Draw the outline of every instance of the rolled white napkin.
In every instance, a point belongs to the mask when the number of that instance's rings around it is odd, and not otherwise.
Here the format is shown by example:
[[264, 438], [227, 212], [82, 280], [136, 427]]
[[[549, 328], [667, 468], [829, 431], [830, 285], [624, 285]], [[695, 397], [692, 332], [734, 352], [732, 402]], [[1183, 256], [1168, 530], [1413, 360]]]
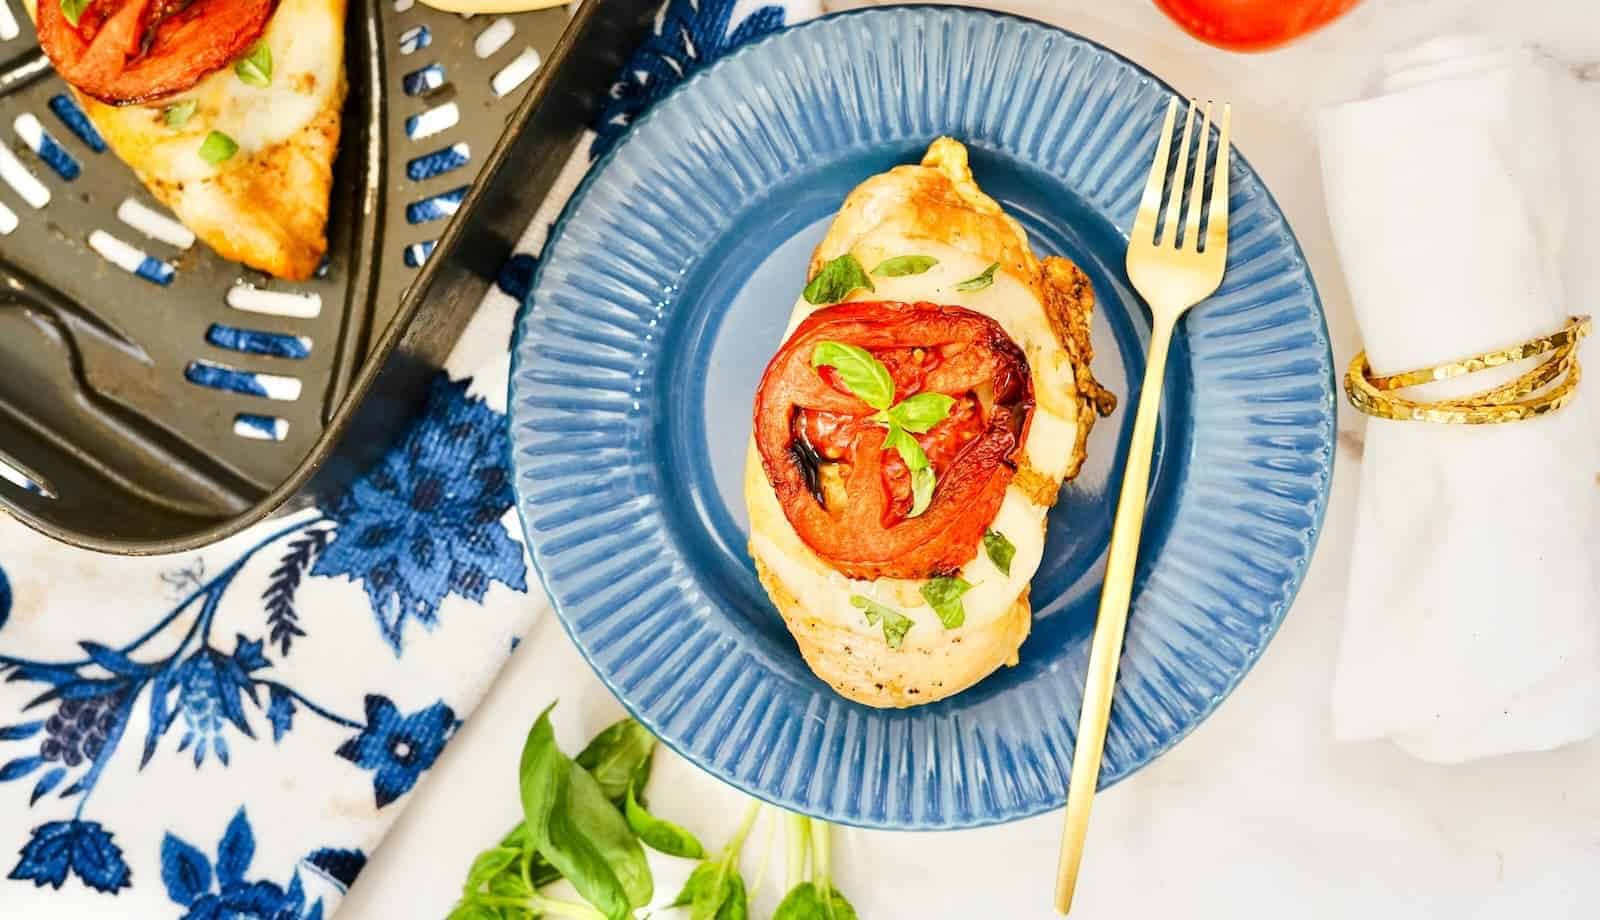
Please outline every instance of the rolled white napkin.
[[[1600, 727], [1600, 428], [1595, 422], [1600, 352], [1583, 348], [1590, 379], [1576, 402], [1541, 419], [1500, 425], [1462, 426], [1368, 419], [1346, 619], [1333, 695], [1334, 729], [1341, 740], [1389, 738], [1418, 758], [1452, 763], [1507, 752], [1547, 749], [1588, 737]], [[1569, 232], [1600, 210], [1572, 166], [1596, 148], [1576, 136], [1600, 123], [1593, 92], [1579, 92], [1575, 74], [1529, 49], [1493, 37], [1445, 38], [1387, 59], [1376, 95], [1326, 110], [1318, 126], [1330, 220], [1371, 365], [1379, 375], [1423, 367], [1510, 345], [1560, 328], [1571, 313], [1600, 312], [1600, 305], [1573, 301], [1600, 288], [1600, 249], [1575, 258]], [[1527, 369], [1525, 365], [1407, 391], [1429, 399], [1476, 391]]]

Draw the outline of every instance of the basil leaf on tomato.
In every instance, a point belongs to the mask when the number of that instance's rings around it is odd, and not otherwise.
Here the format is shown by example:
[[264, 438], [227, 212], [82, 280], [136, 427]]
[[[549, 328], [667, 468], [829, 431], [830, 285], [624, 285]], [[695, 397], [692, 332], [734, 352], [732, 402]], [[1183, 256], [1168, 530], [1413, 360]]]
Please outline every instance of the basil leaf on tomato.
[[88, 8], [90, 0], [60, 0], [60, 9], [63, 16], [72, 26], [78, 27], [82, 13]]
[[962, 598], [973, 586], [958, 576], [941, 576], [929, 580], [921, 586], [920, 592], [938, 616], [946, 629], [954, 629], [964, 624], [965, 613]]
[[816, 305], [841, 302], [852, 290], [864, 288], [870, 291], [875, 290], [872, 281], [855, 257], [847, 253], [828, 262], [806, 286], [802, 294], [807, 302]]
[[1011, 564], [1015, 554], [1015, 547], [1003, 533], [989, 528], [983, 538], [983, 545], [987, 556], [1002, 573], [1009, 576]]
[[887, 419], [906, 431], [917, 433], [925, 433], [947, 418], [955, 402], [953, 397], [938, 392], [925, 392], [916, 394], [891, 407], [886, 414]]
[[871, 274], [886, 277], [897, 277], [922, 274], [938, 263], [937, 258], [921, 255], [906, 255], [889, 258], [881, 262], [872, 270]]
[[238, 152], [238, 143], [222, 132], [213, 130], [203, 140], [199, 149], [199, 156], [205, 161], [214, 165], [219, 164], [233, 157]]
[[913, 518], [922, 515], [930, 503], [936, 480], [924, 450], [915, 438], [895, 424], [891, 423], [884, 442], [884, 448], [898, 451], [911, 475], [913, 491], [913, 506], [906, 517]]
[[163, 120], [168, 127], [177, 128], [181, 127], [187, 123], [196, 111], [198, 104], [195, 99], [186, 99], [168, 106], [163, 111]]
[[883, 634], [886, 642], [891, 649], [897, 649], [901, 647], [904, 637], [913, 624], [912, 620], [895, 610], [861, 595], [851, 595], [850, 600], [853, 606], [862, 609], [869, 625], [878, 625], [881, 621]]
[[953, 289], [960, 292], [970, 292], [980, 290], [992, 286], [994, 279], [994, 274], [999, 266], [997, 262], [990, 264], [985, 270], [978, 275], [956, 284]]
[[264, 42], [259, 42], [247, 54], [235, 63], [234, 72], [243, 83], [263, 88], [270, 86], [273, 70], [273, 61], [270, 47]]
[[822, 341], [817, 344], [811, 356], [811, 366], [815, 368], [826, 366], [833, 368], [851, 393], [875, 409], [884, 410], [888, 408], [894, 397], [894, 382], [887, 368], [862, 347], [834, 341]]
[[913, 503], [907, 517], [912, 518], [922, 515], [929, 507], [936, 484], [936, 477], [931, 467], [923, 467], [912, 472], [912, 489]]

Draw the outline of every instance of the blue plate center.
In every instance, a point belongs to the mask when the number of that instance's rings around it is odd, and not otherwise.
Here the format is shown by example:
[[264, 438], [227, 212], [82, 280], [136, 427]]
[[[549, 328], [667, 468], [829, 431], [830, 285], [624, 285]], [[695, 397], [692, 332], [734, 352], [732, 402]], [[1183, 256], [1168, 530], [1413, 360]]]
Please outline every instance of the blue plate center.
[[[778, 347], [811, 254], [847, 193], [863, 179], [896, 165], [918, 160], [923, 143], [850, 152], [750, 201], [686, 277], [665, 329], [653, 431], [661, 484], [679, 499], [663, 504], [675, 535], [698, 562], [702, 585], [720, 612], [758, 641], [762, 657], [799, 682], [814, 681], [758, 581], [748, 555], [743, 473], [751, 425], [751, 401], [767, 362]], [[1121, 466], [1133, 418], [1131, 400], [1142, 378], [1149, 322], [1147, 311], [1128, 288], [1122, 266], [1127, 242], [1119, 230], [1061, 180], [1005, 154], [973, 147], [970, 154], [978, 183], [1024, 224], [1038, 255], [1065, 255], [1087, 271], [1098, 297], [1093, 332], [1095, 376], [1119, 397], [1117, 412], [1097, 424], [1089, 440], [1088, 461], [1051, 512], [1049, 537], [1040, 571], [1034, 579], [1035, 621], [1017, 667], [1005, 669], [941, 706], [983, 700], [1044, 667], [1059, 667], [1066, 646], [1080, 646], [1093, 624]], [[1169, 366], [1141, 558], [1153, 559], [1165, 542], [1192, 437], [1188, 420], [1191, 383], [1186, 338], [1180, 329]]]

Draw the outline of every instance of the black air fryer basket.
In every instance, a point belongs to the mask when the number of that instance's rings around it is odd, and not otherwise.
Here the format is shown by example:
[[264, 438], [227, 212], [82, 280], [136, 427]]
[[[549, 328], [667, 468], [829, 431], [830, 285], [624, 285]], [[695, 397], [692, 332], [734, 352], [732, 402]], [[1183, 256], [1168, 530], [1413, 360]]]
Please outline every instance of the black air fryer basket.
[[143, 554], [203, 546], [360, 472], [401, 430], [498, 271], [597, 112], [627, 53], [645, 36], [657, 0], [587, 0], [576, 8], [471, 17], [437, 11], [410, 0], [351, 0], [346, 53], [349, 91], [335, 176], [326, 266], [308, 283], [284, 283], [221, 259], [198, 242], [184, 249], [183, 231], [93, 133], [40, 52], [18, 0], [0, 0], [0, 317], [0, 505], [23, 522], [62, 541], [97, 550]]

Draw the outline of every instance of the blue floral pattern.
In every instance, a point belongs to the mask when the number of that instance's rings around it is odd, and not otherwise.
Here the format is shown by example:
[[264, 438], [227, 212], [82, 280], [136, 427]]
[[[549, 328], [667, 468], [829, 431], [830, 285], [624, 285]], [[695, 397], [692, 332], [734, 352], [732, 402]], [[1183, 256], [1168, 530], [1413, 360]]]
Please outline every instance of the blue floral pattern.
[[363, 582], [379, 625], [397, 655], [401, 653], [405, 623], [414, 619], [426, 629], [436, 625], [439, 605], [447, 594], [457, 594], [481, 605], [491, 580], [521, 592], [527, 590], [522, 546], [511, 538], [500, 521], [514, 501], [507, 463], [508, 440], [503, 415], [490, 409], [482, 399], [466, 395], [466, 383], [439, 377], [432, 388], [429, 410], [421, 422], [329, 511], [339, 529], [310, 572], [317, 576], [344, 576]]
[[780, 5], [764, 5], [743, 18], [736, 27], [729, 28], [736, 4], [731, 0], [669, 0], [650, 37], [635, 51], [623, 68], [621, 78], [612, 86], [607, 103], [596, 126], [597, 137], [591, 146], [591, 157], [601, 156], [625, 133], [632, 120], [697, 69], [750, 40], [783, 27], [786, 13]]
[[[99, 598], [113, 615], [85, 617], [90, 635], [65, 644], [13, 604], [34, 586], [12, 581], [0, 567], [0, 816], [0, 854], [16, 853], [0, 887], [0, 914], [32, 916], [29, 897], [49, 897], [48, 916], [82, 916], [105, 903], [113, 916], [150, 915], [156, 904], [196, 920], [321, 920], [367, 863], [362, 847], [438, 759], [482, 687], [479, 679], [429, 682], [442, 654], [416, 642], [418, 636], [471, 618], [467, 604], [486, 608], [479, 619], [508, 627], [486, 643], [482, 667], [498, 666], [534, 613], [527, 604], [487, 606], [494, 583], [516, 593], [528, 591], [525, 554], [504, 521], [513, 502], [504, 416], [471, 391], [471, 381], [439, 374], [422, 415], [374, 467], [333, 500], [270, 523], [205, 553], [159, 567], [112, 560], [149, 580], [116, 578], [129, 594]], [[630, 59], [610, 94], [591, 153], [607, 150], [637, 115], [689, 73], [733, 47], [784, 25], [783, 7], [731, 0], [669, 0], [651, 37]], [[241, 785], [213, 782], [249, 765], [251, 810], [277, 807], [255, 780], [281, 768], [312, 780], [283, 781], [296, 806], [313, 808], [315, 794], [350, 810], [354, 789], [369, 812], [349, 821], [308, 824], [339, 827], [351, 840], [322, 840], [293, 866], [260, 867], [257, 836], [274, 841], [261, 852], [296, 852], [309, 843], [293, 818], [255, 827], [237, 797], [218, 802], [218, 788], [237, 794]], [[538, 261], [533, 251], [509, 259], [497, 280], [497, 296], [523, 300]], [[163, 800], [161, 782], [195, 783]], [[356, 597], [355, 604], [326, 601], [341, 591]], [[485, 353], [503, 363], [503, 340]], [[99, 793], [110, 776], [118, 791]], [[160, 596], [153, 614], [139, 612]]]
[[[286, 885], [247, 877], [256, 849], [255, 836], [245, 809], [242, 805], [227, 827], [217, 847], [214, 862], [200, 849], [169, 832], [161, 843], [162, 880], [171, 901], [187, 909], [183, 920], [321, 920], [324, 909], [320, 898], [309, 900], [297, 869]], [[364, 857], [357, 851], [352, 855], [364, 863]], [[306, 861], [314, 866], [315, 853]]]
[[414, 714], [402, 716], [391, 701], [381, 696], [369, 695], [366, 699], [366, 724], [360, 734], [341, 745], [336, 752], [338, 756], [374, 773], [373, 782], [376, 805], [381, 808], [407, 792], [415, 785], [423, 772], [432, 766], [449, 738], [459, 724], [451, 708], [440, 701]]
[[71, 872], [96, 891], [114, 894], [131, 884], [130, 872], [119, 848], [98, 822], [74, 820], [48, 822], [36, 827], [21, 851], [21, 858], [9, 875], [11, 879], [30, 881], [41, 887], [47, 885], [60, 890]]
[[[523, 551], [501, 522], [512, 501], [506, 468], [504, 418], [467, 392], [469, 382], [438, 377], [425, 415], [383, 460], [320, 515], [304, 517], [261, 538], [209, 578], [201, 565], [162, 578], [184, 592], [175, 605], [131, 641], [116, 646], [81, 640], [78, 658], [52, 661], [0, 653], [0, 674], [8, 684], [33, 684], [37, 691], [22, 707], [27, 718], [0, 725], [0, 784], [31, 780], [30, 807], [50, 797], [76, 801], [70, 819], [39, 823], [23, 845], [9, 878], [59, 889], [73, 876], [95, 891], [113, 893], [131, 885], [131, 871], [110, 829], [84, 817], [94, 789], [119, 750], [137, 709], [145, 716], [136, 770], [144, 770], [165, 750], [190, 759], [196, 771], [212, 763], [224, 769], [269, 727], [273, 744], [283, 743], [303, 715], [356, 734], [327, 751], [367, 774], [379, 810], [411, 791], [461, 723], [441, 699], [405, 715], [385, 694], [367, 693], [361, 719], [341, 714], [285, 681], [271, 652], [287, 657], [293, 640], [309, 637], [294, 603], [302, 578], [341, 577], [363, 582], [382, 642], [398, 657], [404, 654], [404, 624], [411, 619], [431, 628], [447, 595], [481, 604], [491, 581], [526, 591]], [[280, 920], [321, 915], [320, 903], [306, 903], [296, 879], [287, 884], [241, 880], [254, 844], [242, 809], [212, 860], [170, 834], [161, 857], [167, 893], [195, 918], [258, 917]], [[240, 574], [255, 557], [274, 548], [285, 551], [262, 596], [270, 638], [235, 632], [230, 643], [215, 635], [219, 611]], [[349, 870], [352, 850], [324, 849], [320, 853]]]

